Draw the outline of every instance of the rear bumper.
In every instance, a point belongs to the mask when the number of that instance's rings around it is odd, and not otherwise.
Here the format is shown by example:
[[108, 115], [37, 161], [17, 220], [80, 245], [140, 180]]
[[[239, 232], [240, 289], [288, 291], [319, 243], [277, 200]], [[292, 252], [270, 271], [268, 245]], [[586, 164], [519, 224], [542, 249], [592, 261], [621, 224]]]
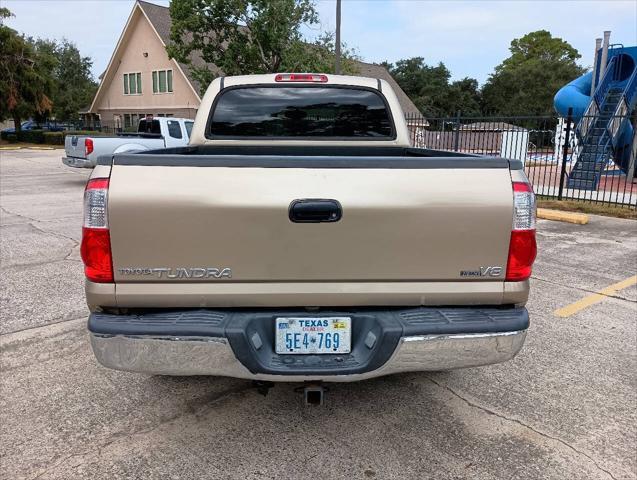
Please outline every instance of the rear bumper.
[[[513, 358], [522, 348], [528, 326], [528, 315], [525, 308], [494, 309], [456, 308], [452, 309], [414, 308], [413, 309], [344, 311], [315, 314], [309, 312], [189, 310], [127, 315], [92, 314], [88, 321], [92, 347], [98, 361], [108, 368], [134, 372], [169, 375], [210, 375], [269, 381], [323, 381], [342, 382], [355, 381], [402, 372], [446, 370], [500, 363]], [[285, 315], [315, 317], [337, 315], [352, 316], [352, 353], [348, 355], [276, 355], [273, 342], [274, 317]], [[370, 331], [377, 339], [372, 348], [365, 344]], [[254, 342], [255, 333], [260, 336], [261, 342]]]
[[62, 161], [64, 165], [71, 167], [80, 168], [91, 168], [95, 167], [95, 163], [89, 159], [74, 157], [62, 157]]

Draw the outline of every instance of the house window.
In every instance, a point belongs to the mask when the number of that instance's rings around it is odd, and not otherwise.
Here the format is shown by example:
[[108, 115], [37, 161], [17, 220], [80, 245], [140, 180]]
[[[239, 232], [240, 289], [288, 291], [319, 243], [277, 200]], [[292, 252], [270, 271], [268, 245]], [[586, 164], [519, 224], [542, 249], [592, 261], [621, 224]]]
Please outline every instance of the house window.
[[141, 73], [127, 73], [123, 74], [124, 90], [124, 95], [133, 95], [142, 94], [142, 86]]
[[173, 71], [169, 69], [170, 70], [157, 70], [152, 72], [153, 93], [173, 93]]
[[124, 114], [124, 129], [132, 132], [137, 131], [138, 125], [140, 120], [145, 119], [146, 116], [143, 114]]

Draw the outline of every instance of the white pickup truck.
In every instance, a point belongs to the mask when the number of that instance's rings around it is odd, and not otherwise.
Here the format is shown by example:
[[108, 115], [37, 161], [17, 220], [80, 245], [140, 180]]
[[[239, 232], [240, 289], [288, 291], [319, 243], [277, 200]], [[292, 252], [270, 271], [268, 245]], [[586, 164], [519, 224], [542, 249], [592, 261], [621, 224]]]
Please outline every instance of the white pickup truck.
[[116, 136], [67, 136], [65, 140], [65, 156], [61, 159], [65, 165], [78, 168], [92, 168], [96, 166], [98, 156], [119, 153], [151, 150], [163, 148], [184, 146], [188, 144], [194, 121], [190, 119], [167, 117], [154, 117], [140, 120], [137, 133], [121, 133]]

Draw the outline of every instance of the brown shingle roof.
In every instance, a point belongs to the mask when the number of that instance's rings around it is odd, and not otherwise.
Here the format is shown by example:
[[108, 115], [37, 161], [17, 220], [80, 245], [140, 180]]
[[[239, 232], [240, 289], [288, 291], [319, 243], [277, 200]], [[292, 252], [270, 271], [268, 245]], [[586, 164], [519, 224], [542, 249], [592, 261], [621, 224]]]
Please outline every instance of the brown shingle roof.
[[[419, 115], [420, 113], [417, 108], [387, 70], [383, 66], [375, 64], [356, 61], [356, 64], [359, 70], [358, 75], [366, 77], [379, 78], [388, 82], [396, 93], [400, 104], [405, 113], [413, 115]], [[171, 20], [168, 7], [153, 4], [142, 0], [137, 0], [140, 6], [154, 27], [164, 44], [170, 44], [170, 38]], [[201, 91], [201, 85], [193, 77], [191, 69], [189, 65], [178, 62], [190, 82], [197, 93]], [[192, 65], [197, 66], [204, 66], [205, 63], [198, 54], [191, 57]], [[221, 73], [215, 66], [217, 73]]]
[[466, 131], [478, 131], [491, 132], [514, 131], [520, 131], [527, 130], [521, 127], [511, 124], [504, 122], [477, 122], [469, 124], [462, 125], [459, 130]]

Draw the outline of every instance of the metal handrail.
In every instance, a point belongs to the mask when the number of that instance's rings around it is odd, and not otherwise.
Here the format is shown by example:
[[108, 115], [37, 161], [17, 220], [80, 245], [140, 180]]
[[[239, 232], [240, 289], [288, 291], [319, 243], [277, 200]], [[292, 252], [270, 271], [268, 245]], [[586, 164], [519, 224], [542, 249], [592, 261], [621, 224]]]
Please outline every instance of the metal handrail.
[[616, 143], [616, 138], [624, 121], [628, 118], [628, 106], [625, 97], [622, 97], [619, 102], [607, 126], [607, 129], [612, 139], [614, 146]]
[[631, 106], [633, 101], [637, 95], [637, 65], [633, 71], [632, 75], [628, 81], [624, 90], [624, 95], [627, 105]]
[[601, 81], [599, 83], [594, 95], [594, 98], [600, 107], [604, 99], [606, 91], [609, 85], [613, 78], [618, 56], [614, 56], [616, 57], [612, 57], [608, 64]]
[[578, 135], [580, 141], [585, 139], [589, 131], [591, 125], [595, 120], [599, 112], [599, 108], [595, 99], [593, 98], [590, 103], [580, 121], [577, 126], [576, 131]]

